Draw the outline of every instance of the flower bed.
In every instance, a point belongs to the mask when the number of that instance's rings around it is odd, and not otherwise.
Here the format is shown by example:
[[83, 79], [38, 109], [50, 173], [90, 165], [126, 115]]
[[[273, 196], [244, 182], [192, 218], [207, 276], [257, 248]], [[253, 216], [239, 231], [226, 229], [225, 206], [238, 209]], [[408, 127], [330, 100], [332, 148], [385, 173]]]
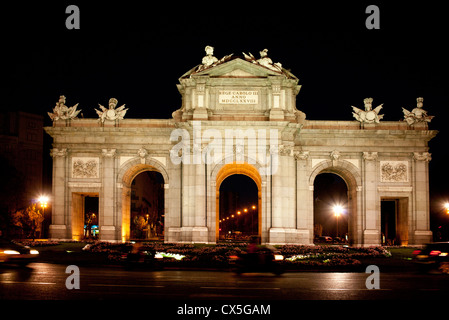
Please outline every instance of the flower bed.
[[[283, 262], [287, 270], [322, 269], [343, 268], [347, 269], [358, 268], [362, 265], [360, 259], [372, 259], [387, 258], [391, 256], [391, 253], [382, 247], [354, 248], [343, 246], [314, 246], [292, 245], [283, 245], [276, 248], [286, 258]], [[141, 250], [157, 252], [162, 259], [162, 263], [166, 266], [193, 267], [212, 268], [225, 268], [229, 267], [229, 258], [234, 255], [238, 255], [246, 251], [247, 243], [235, 244], [200, 245], [186, 244], [174, 244], [166, 243], [148, 242], [142, 244]], [[121, 244], [97, 241], [86, 246], [83, 250], [90, 252], [98, 252], [107, 253], [110, 261], [120, 261], [121, 255], [129, 250], [131, 243]], [[171, 258], [176, 254], [177, 259]]]

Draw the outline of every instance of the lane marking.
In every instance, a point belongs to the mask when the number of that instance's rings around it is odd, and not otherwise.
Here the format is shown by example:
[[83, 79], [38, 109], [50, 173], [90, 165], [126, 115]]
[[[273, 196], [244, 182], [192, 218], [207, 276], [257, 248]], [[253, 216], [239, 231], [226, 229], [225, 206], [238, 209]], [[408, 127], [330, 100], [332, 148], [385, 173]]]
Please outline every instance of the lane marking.
[[253, 287], [255, 288], [247, 287], [199, 287], [202, 289], [223, 289], [236, 290], [234, 289], [241, 290], [279, 290], [282, 288], [275, 288], [269, 287], [261, 288]]
[[163, 288], [166, 286], [152, 285], [140, 285], [122, 284], [88, 284], [88, 286], [99, 287], [125, 287], [136, 288], [140, 287], [145, 288]]
[[312, 288], [308, 290], [319, 291], [382, 291], [390, 291], [393, 289], [368, 289], [364, 288], [360, 289], [342, 288], [324, 288], [322, 289]]
[[5, 281], [0, 281], [0, 283], [7, 284], [25, 284], [42, 285], [56, 285], [56, 283], [44, 282], [36, 282], [30, 281], [26, 282], [22, 281], [18, 281], [4, 280]]

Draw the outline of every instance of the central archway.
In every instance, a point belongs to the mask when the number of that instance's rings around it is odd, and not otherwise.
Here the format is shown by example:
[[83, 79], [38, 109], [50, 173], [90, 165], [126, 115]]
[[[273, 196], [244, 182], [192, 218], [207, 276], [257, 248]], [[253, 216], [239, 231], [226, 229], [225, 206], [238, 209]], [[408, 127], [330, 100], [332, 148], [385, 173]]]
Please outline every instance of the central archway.
[[253, 209], [257, 211], [257, 235], [261, 238], [262, 230], [262, 211], [261, 192], [262, 180], [260, 175], [257, 169], [253, 166], [247, 163], [238, 163], [234, 162], [225, 165], [220, 169], [216, 176], [216, 241], [219, 241], [220, 235], [219, 228], [220, 230], [220, 187], [225, 179], [233, 175], [244, 175], [248, 177], [253, 180], [257, 187], [257, 206]]
[[243, 241], [250, 241], [251, 237], [259, 235], [258, 228], [259, 223], [258, 214], [258, 189], [256, 184], [253, 179], [245, 175], [240, 174], [236, 174], [228, 177], [222, 182], [220, 187], [219, 212], [219, 238], [222, 242], [224, 240]]

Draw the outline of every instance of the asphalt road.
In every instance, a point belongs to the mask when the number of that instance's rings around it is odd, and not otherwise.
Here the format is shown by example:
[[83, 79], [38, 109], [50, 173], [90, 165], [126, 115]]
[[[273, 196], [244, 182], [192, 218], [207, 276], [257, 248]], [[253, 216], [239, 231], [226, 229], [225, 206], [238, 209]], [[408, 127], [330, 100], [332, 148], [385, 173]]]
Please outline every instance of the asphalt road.
[[79, 289], [66, 289], [66, 279], [70, 277], [69, 285], [76, 286], [73, 273], [66, 273], [66, 266], [46, 263], [32, 263], [28, 268], [0, 267], [0, 300], [16, 299], [25, 300], [71, 300], [75, 299], [116, 300], [140, 299], [185, 300], [189, 301], [214, 299], [225, 300], [231, 299], [249, 300], [372, 300], [445, 299], [449, 298], [449, 276], [437, 274], [417, 274], [412, 272], [396, 273], [383, 273], [380, 269], [380, 289], [367, 289], [365, 283], [369, 273], [308, 272], [288, 273], [279, 276], [261, 273], [245, 274], [238, 276], [230, 272], [218, 271], [196, 271], [164, 270], [160, 271], [142, 270], [127, 271], [119, 267], [96, 267], [80, 266], [79, 271]]

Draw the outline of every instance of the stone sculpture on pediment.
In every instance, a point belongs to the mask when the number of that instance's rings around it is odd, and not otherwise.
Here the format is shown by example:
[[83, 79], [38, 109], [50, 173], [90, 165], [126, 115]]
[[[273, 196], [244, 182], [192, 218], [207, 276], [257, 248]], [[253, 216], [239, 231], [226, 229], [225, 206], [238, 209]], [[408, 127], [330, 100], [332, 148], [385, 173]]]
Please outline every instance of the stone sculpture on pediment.
[[61, 95], [58, 102], [56, 104], [55, 108], [53, 108], [53, 112], [52, 113], [48, 112], [47, 114], [48, 114], [52, 121], [63, 120], [68, 120], [75, 119], [81, 111], [82, 110], [77, 110], [78, 103], [71, 107], [68, 107], [65, 105], [66, 101], [66, 97], [63, 95]]
[[265, 67], [274, 71], [281, 72], [283, 71], [281, 63], [273, 63], [272, 59], [267, 56], [268, 49], [265, 49], [259, 52], [260, 56], [260, 59], [257, 59], [250, 53], [247, 54], [243, 52], [244, 58], [248, 61]]
[[206, 56], [203, 57], [202, 62], [196, 69], [195, 72], [200, 72], [206, 69], [217, 66], [218, 65], [229, 60], [233, 54], [227, 55], [220, 59], [218, 59], [213, 55], [214, 49], [215, 48], [209, 45], [205, 47]]
[[425, 100], [421, 97], [417, 97], [417, 107], [410, 111], [404, 108], [402, 108], [404, 115], [404, 120], [411, 126], [418, 123], [428, 123], [435, 117], [433, 116], [429, 116], [426, 110], [422, 109], [423, 105], [423, 100]]
[[125, 109], [125, 104], [118, 108], [116, 108], [118, 101], [117, 99], [113, 98], [112, 97], [109, 101], [109, 109], [105, 108], [103, 105], [99, 104], [99, 106], [101, 110], [95, 109], [95, 110], [99, 117], [99, 121], [104, 124], [105, 120], [110, 120], [112, 121], [125, 119], [124, 118], [124, 117], [128, 109]]
[[366, 110], [362, 110], [353, 106], [352, 107], [354, 112], [352, 113], [354, 118], [358, 121], [362, 123], [379, 123], [381, 119], [382, 119], [384, 115], [379, 115], [379, 113], [382, 108], [383, 104], [380, 105], [373, 110], [372, 109], [372, 104], [373, 98], [365, 98], [364, 101], [364, 109]]

